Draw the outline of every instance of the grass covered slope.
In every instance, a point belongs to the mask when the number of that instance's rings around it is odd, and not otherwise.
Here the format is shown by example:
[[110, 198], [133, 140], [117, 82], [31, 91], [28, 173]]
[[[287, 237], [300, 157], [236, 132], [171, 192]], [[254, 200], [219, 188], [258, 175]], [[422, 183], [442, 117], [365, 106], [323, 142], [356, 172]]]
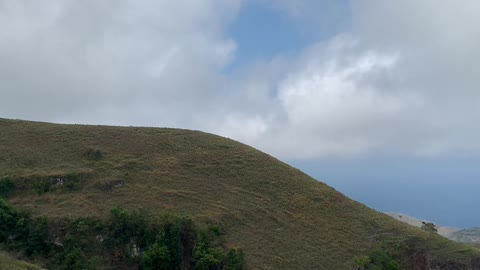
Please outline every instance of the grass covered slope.
[[[250, 147], [228, 139], [196, 131], [172, 129], [69, 125], [62, 125], [0, 119], [0, 176], [14, 179], [16, 190], [7, 201], [16, 207], [30, 211], [36, 216], [56, 218], [92, 217], [105, 218], [113, 207], [142, 211], [153, 216], [161, 212], [168, 212], [191, 217], [198, 222], [218, 224], [225, 229], [227, 245], [244, 250], [247, 269], [352, 269], [352, 257], [366, 255], [378, 248], [387, 248], [398, 254], [403, 265], [409, 269], [427, 269], [432, 266], [438, 269], [471, 269], [480, 255], [476, 249], [451, 242], [443, 238], [406, 225], [349, 199], [336, 191], [272, 157]], [[68, 183], [68, 175], [76, 175], [74, 182]], [[73, 188], [62, 188], [68, 184]]]
[[20, 260], [17, 260], [13, 258], [7, 254], [2, 252], [0, 252], [0, 269], [11, 270], [41, 270], [43, 269], [37, 266]]

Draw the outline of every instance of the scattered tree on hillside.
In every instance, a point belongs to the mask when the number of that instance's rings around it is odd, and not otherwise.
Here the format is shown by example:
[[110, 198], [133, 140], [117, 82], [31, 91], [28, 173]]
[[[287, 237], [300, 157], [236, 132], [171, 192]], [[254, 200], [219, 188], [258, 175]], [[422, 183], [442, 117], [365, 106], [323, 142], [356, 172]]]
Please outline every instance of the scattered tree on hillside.
[[427, 222], [422, 222], [422, 224], [421, 228], [426, 231], [437, 233], [438, 232], [438, 228], [437, 230], [436, 225], [430, 222], [426, 223]]
[[387, 251], [382, 249], [378, 249], [373, 251], [369, 256], [354, 257], [353, 262], [353, 270], [400, 270], [401, 268], [399, 262]]

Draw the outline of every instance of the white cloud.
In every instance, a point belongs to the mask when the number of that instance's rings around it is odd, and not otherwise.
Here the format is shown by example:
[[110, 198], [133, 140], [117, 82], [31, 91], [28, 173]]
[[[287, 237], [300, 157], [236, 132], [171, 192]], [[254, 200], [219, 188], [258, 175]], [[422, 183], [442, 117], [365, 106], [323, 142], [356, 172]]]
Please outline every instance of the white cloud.
[[[312, 46], [292, 61], [288, 70], [283, 73], [284, 79], [276, 79], [268, 84], [275, 86], [275, 102], [270, 105], [270, 111], [264, 114], [268, 128], [248, 142], [280, 157], [306, 159], [337, 156], [344, 157], [379, 153], [428, 156], [478, 154], [480, 147], [478, 140], [480, 129], [474, 125], [480, 117], [480, 109], [478, 105], [480, 78], [478, 74], [480, 53], [477, 48], [480, 44], [480, 37], [478, 28], [480, 7], [479, 1], [417, 1], [413, 0], [395, 1], [361, 0], [351, 1], [352, 25], [350, 32]], [[302, 1], [294, 6], [284, 5], [293, 11], [304, 5], [314, 8], [314, 4]]]
[[375, 82], [361, 82], [378, 73], [385, 73], [396, 63], [396, 56], [380, 55], [372, 53], [356, 56], [352, 60], [345, 51], [340, 48], [339, 52], [331, 51], [332, 56], [321, 61], [312, 61], [315, 63], [305, 63], [306, 68], [292, 74], [280, 85], [278, 97], [288, 116], [289, 121], [295, 124], [310, 126], [312, 122], [321, 123], [327, 127], [338, 123], [342, 125], [352, 125], [351, 120], [364, 117], [371, 118], [373, 114], [388, 115], [398, 112], [402, 107], [402, 99], [382, 93], [381, 89], [376, 89]]
[[233, 114], [229, 114], [224, 117], [223, 121], [214, 124], [214, 126], [210, 127], [220, 134], [222, 134], [225, 136], [232, 136], [236, 139], [242, 141], [253, 141], [257, 140], [260, 136], [264, 134], [268, 127], [267, 121], [263, 118], [259, 116], [247, 117], [240, 115]]
[[2, 85], [0, 104], [0, 116], [67, 122], [100, 122], [132, 124], [137, 120], [143, 124], [177, 126], [190, 125], [192, 110], [201, 112], [222, 87], [224, 78], [217, 72], [232, 59], [235, 48], [234, 41], [224, 36], [223, 28], [239, 9], [241, 1], [200, 0], [196, 1], [137, 1], [129, 0], [87, 1], [61, 0], [45, 3], [23, 0], [2, 0], [0, 4], [0, 78]]
[[[244, 74], [223, 74], [222, 69], [234, 59], [236, 47], [234, 37], [228, 37], [225, 28], [238, 12], [245, 0], [149, 1], [117, 0], [96, 1], [53, 0], [47, 4], [25, 0], [0, 0], [0, 116], [49, 121], [181, 127], [200, 129], [225, 135], [252, 145], [284, 159], [304, 159], [358, 156], [380, 153], [430, 156], [449, 155], [456, 153], [480, 153], [480, 129], [475, 125], [480, 116], [479, 101], [480, 39], [479, 20], [480, 4], [472, 0], [461, 1], [369, 0], [351, 1], [351, 28], [329, 39], [311, 45], [298, 55], [279, 56], [269, 62], [253, 63]], [[316, 10], [343, 10], [335, 1], [265, 1], [304, 23], [311, 23], [311, 29], [327, 25], [345, 13], [339, 11], [332, 17], [319, 16]]]
[[[358, 51], [357, 40], [342, 36], [326, 44], [320, 44], [309, 49], [292, 65], [292, 69], [285, 73], [286, 77], [276, 83], [276, 94], [274, 104], [270, 104], [271, 111], [264, 114], [263, 123], [267, 123], [253, 139], [247, 141], [267, 151], [282, 157], [295, 158], [311, 158], [333, 156], [349, 156], [367, 153], [382, 147], [387, 140], [377, 133], [389, 128], [391, 121], [401, 117], [405, 110], [415, 109], [422, 101], [414, 95], [391, 92], [385, 92], [382, 86], [388, 84], [392, 69], [396, 66], [398, 57], [396, 53], [378, 53], [370, 51]], [[259, 115], [253, 116], [259, 122]]]

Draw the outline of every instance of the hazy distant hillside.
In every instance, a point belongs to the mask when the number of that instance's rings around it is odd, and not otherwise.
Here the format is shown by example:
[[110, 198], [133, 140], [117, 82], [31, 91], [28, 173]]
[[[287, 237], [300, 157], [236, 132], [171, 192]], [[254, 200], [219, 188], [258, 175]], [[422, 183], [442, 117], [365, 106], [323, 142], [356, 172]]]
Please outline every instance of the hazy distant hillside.
[[[435, 224], [439, 234], [449, 239], [454, 241], [463, 243], [480, 244], [480, 227], [471, 228], [465, 229], [458, 229], [447, 227], [442, 226], [437, 224]], [[398, 220], [408, 224], [419, 228], [422, 226], [422, 222], [428, 222], [428, 221], [415, 218], [404, 214], [390, 212], [386, 214]]]
[[471, 228], [467, 229], [459, 230], [448, 235], [448, 238], [452, 240], [465, 243], [469, 243], [480, 244], [480, 227], [475, 227], [477, 228]]
[[[100, 254], [97, 261], [88, 261], [91, 269], [134, 269], [138, 262], [153, 262], [157, 259], [178, 259], [178, 269], [210, 269], [205, 265], [217, 265], [219, 269], [234, 269], [225, 267], [232, 257], [230, 253], [225, 254], [224, 249], [241, 249], [244, 254], [245, 264], [242, 269], [354, 269], [354, 264], [378, 266], [396, 263], [404, 269], [480, 269], [480, 252], [475, 248], [452, 242], [440, 236], [407, 225], [352, 200], [328, 186], [260, 151], [235, 141], [203, 132], [178, 129], [63, 125], [0, 119], [0, 176], [9, 195], [1, 210], [9, 214], [12, 231], [25, 223], [23, 211], [12, 210], [10, 206], [30, 212], [36, 220], [35, 226], [22, 226], [30, 238], [22, 242], [37, 248], [46, 245], [66, 253], [64, 259], [73, 265], [93, 252]], [[144, 243], [130, 236], [139, 234], [139, 229], [160, 230], [163, 234], [147, 235], [145, 239], [156, 244], [143, 250]], [[3, 239], [8, 242], [23, 235], [4, 235]], [[81, 247], [93, 245], [99, 250], [85, 250]], [[180, 222], [172, 222], [172, 215], [181, 216]], [[35, 257], [35, 253], [29, 254], [27, 248], [26, 259]], [[208, 231], [196, 231], [204, 226]], [[65, 246], [73, 246], [72, 250], [65, 250]], [[81, 235], [94, 235], [90, 239]]]
[[[422, 222], [431, 222], [426, 220], [422, 220], [400, 213], [388, 212], [386, 214], [398, 220], [408, 224], [419, 228], [422, 226]], [[449, 227], [445, 227], [438, 224], [435, 224], [439, 234], [446, 237], [455, 232], [459, 230], [458, 229]]]

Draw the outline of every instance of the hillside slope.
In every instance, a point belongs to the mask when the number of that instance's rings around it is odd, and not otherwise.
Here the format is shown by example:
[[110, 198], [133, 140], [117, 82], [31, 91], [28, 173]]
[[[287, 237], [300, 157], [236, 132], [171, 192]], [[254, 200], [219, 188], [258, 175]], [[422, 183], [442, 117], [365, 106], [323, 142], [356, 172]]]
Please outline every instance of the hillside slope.
[[0, 269], [11, 270], [41, 270], [43, 269], [37, 266], [20, 260], [17, 260], [2, 252], [0, 252]]
[[[218, 224], [225, 228], [227, 245], [242, 248], [248, 269], [352, 269], [352, 257], [364, 255], [381, 246], [394, 246], [403, 256], [403, 265], [409, 269], [475, 269], [478, 264], [479, 252], [475, 249], [451, 242], [439, 236], [428, 233], [404, 224], [353, 201], [328, 186], [313, 179], [296, 169], [250, 147], [225, 138], [196, 131], [173, 129], [70, 125], [63, 125], [0, 119], [0, 176], [14, 179], [18, 189], [7, 201], [14, 206], [30, 211], [35, 215], [51, 218], [94, 216], [102, 218], [114, 207], [119, 206], [128, 209], [139, 209], [150, 215], [167, 212], [191, 216], [195, 221]], [[85, 176], [75, 191], [53, 190], [40, 194], [24, 187], [31, 181], [47, 176], [61, 184], [62, 175], [76, 173]]]
[[[427, 220], [421, 220], [407, 215], [402, 213], [387, 212], [386, 214], [396, 219], [405, 223], [416, 227], [421, 228], [423, 222], [431, 222]], [[439, 234], [443, 236], [452, 240], [456, 240], [448, 237], [453, 233], [459, 231], [459, 229], [448, 227], [443, 226], [436, 224], [435, 224]]]
[[[480, 228], [476, 227], [463, 229], [458, 229], [449, 227], [445, 227], [437, 224], [435, 224], [439, 234], [453, 241], [462, 243], [473, 244], [477, 246], [480, 244]], [[419, 228], [422, 226], [422, 222], [430, 222], [425, 220], [421, 220], [401, 213], [388, 212], [386, 214], [396, 219], [405, 223]]]
[[479, 245], [480, 243], [480, 228], [478, 227], [473, 227], [475, 228], [471, 228], [459, 230], [454, 232], [448, 236], [449, 239], [460, 242], [465, 243], [470, 243]]

